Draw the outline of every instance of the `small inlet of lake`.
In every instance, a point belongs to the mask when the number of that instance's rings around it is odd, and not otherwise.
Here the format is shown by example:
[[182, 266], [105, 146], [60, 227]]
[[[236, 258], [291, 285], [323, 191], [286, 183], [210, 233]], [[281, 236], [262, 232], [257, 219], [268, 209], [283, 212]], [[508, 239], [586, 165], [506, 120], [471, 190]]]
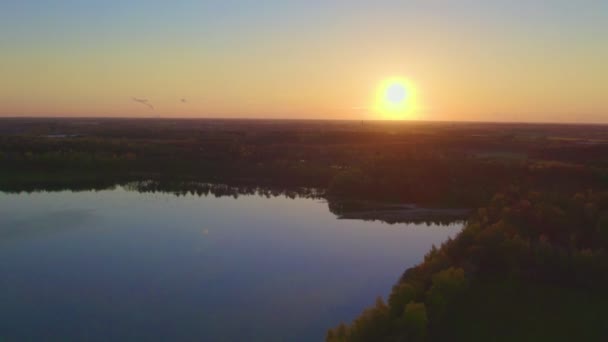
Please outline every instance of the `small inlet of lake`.
[[109, 190], [14, 193], [0, 193], [0, 340], [15, 341], [69, 340], [112, 341], [192, 340], [197, 341], [322, 341], [328, 328], [354, 319], [379, 296], [386, 297], [404, 270], [421, 262], [433, 244], [437, 246], [460, 231], [463, 224], [416, 224], [340, 219], [330, 211], [326, 200], [302, 197], [246, 195], [228, 196], [142, 192], [119, 186]]

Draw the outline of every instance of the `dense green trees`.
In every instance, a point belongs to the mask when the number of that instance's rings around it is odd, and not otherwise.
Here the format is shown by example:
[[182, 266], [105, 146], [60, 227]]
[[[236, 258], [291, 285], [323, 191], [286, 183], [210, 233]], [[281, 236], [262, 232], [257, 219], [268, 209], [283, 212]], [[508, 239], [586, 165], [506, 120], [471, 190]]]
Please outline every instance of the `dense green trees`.
[[423, 341], [427, 339], [429, 332], [429, 322], [436, 324], [445, 318], [445, 313], [449, 305], [463, 294], [467, 287], [467, 283], [462, 269], [448, 268], [433, 275], [431, 288], [427, 289], [421, 284], [414, 285], [407, 282], [403, 282], [395, 286], [389, 298], [388, 306], [379, 297], [375, 306], [364, 311], [350, 326], [342, 325], [328, 332], [327, 341]]
[[[608, 284], [608, 242], [605, 238], [606, 220], [608, 209], [608, 192], [596, 192], [588, 191], [571, 194], [543, 193], [535, 191], [526, 191], [513, 187], [509, 191], [497, 194], [487, 206], [476, 211], [465, 228], [455, 239], [448, 241], [438, 249], [434, 247], [427, 255], [423, 263], [407, 271], [393, 290], [388, 300], [388, 315], [378, 316], [371, 321], [369, 311], [352, 324], [331, 332], [332, 336], [347, 341], [356, 341], [357, 332], [362, 330], [380, 332], [368, 341], [381, 341], [444, 340], [446, 327], [455, 328], [450, 322], [459, 311], [467, 312], [468, 301], [475, 301], [478, 307], [483, 307], [477, 302], [484, 299], [476, 297], [486, 283], [516, 282], [524, 287], [538, 284], [548, 290], [571, 293], [602, 293]], [[422, 324], [413, 324], [411, 316], [408, 321], [399, 316], [399, 312], [409, 311], [412, 316], [413, 304], [424, 305], [424, 317], [416, 320], [426, 322], [424, 333], [419, 332]], [[589, 324], [589, 329], [597, 329], [595, 336], [605, 336], [599, 324], [608, 323], [608, 318], [593, 323], [576, 321], [576, 313], [572, 311], [573, 324]], [[548, 324], [555, 313], [543, 312], [537, 324]], [[490, 316], [475, 324], [494, 324]], [[511, 319], [530, 319], [523, 310], [519, 316]], [[378, 314], [381, 307], [377, 305], [372, 311]], [[387, 322], [379, 322], [379, 317], [386, 317]], [[513, 308], [494, 308], [498, 310], [516, 310]], [[583, 309], [590, 303], [581, 303]]]
[[419, 303], [411, 301], [405, 306], [402, 318], [403, 323], [403, 332], [401, 336], [410, 341], [423, 341], [427, 338], [428, 317], [425, 303]]

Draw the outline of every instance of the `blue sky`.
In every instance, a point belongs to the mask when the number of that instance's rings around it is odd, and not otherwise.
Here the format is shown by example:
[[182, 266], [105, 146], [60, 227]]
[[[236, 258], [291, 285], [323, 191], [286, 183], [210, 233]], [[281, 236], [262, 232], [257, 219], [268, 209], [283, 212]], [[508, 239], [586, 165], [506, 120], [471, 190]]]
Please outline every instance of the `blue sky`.
[[[213, 72], [216, 84], [240, 83], [238, 89], [211, 88], [207, 82], [197, 92], [192, 83], [182, 91], [208, 104], [184, 111], [168, 105], [162, 114], [191, 115], [246, 115], [250, 107], [253, 117], [265, 112], [299, 116], [315, 111], [338, 117], [359, 117], [358, 113], [345, 113], [347, 108], [366, 106], [370, 99], [364, 98], [385, 76], [411, 76], [427, 96], [426, 118], [493, 118], [491, 113], [513, 112], [526, 120], [550, 120], [553, 111], [557, 121], [568, 120], [567, 115], [582, 115], [575, 120], [599, 120], [606, 109], [599, 95], [607, 89], [608, 73], [604, 61], [607, 57], [608, 1], [309, 1], [94, 1], [0, 1], [0, 45], [3, 51], [4, 68], [12, 79], [0, 81], [0, 98], [8, 104], [0, 108], [0, 115], [38, 113], [41, 108], [52, 108], [51, 112], [59, 113], [70, 104], [69, 98], [80, 97], [99, 101], [117, 101], [106, 109], [109, 114], [118, 115], [129, 108], [120, 105], [116, 94], [92, 87], [88, 93], [44, 88], [57, 83], [63, 75], [72, 80], [76, 89], [78, 76], [84, 79], [104, 76], [102, 70], [143, 70], [137, 75], [142, 81], [123, 90], [160, 96], [163, 77], [171, 85], [191, 82], [188, 77], [177, 78], [186, 69], [201, 74]], [[281, 77], [302, 79], [290, 88], [301, 95], [299, 99], [289, 94], [277, 94]], [[537, 108], [532, 108], [532, 96], [546, 88]], [[115, 74], [114, 83], [125, 84], [125, 71]], [[553, 86], [563, 71], [565, 91]], [[33, 106], [30, 96], [21, 95], [29, 89], [38, 98]], [[333, 82], [338, 77], [349, 78], [345, 87]], [[265, 92], [253, 95], [256, 81]], [[484, 83], [492, 82], [494, 90], [484, 89]], [[254, 72], [257, 67], [265, 70], [270, 76]], [[112, 86], [112, 79], [105, 79], [103, 87]], [[516, 89], [512, 94], [504, 94], [505, 89]], [[327, 89], [342, 88], [329, 95]], [[501, 95], [510, 99], [501, 105]]]

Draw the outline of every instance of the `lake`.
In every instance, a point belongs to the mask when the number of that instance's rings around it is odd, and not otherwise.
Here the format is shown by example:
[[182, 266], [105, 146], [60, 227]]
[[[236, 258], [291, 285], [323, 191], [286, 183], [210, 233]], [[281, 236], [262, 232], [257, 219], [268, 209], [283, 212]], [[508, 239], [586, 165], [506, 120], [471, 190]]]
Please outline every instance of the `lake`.
[[327, 203], [320, 199], [299, 197], [246, 195], [222, 197], [135, 191], [120, 186], [109, 190], [18, 193], [0, 193], [0, 340], [85, 340], [94, 341], [127, 340], [260, 341], [322, 341], [328, 328], [354, 319], [379, 296], [386, 297], [405, 269], [420, 262], [433, 244], [438, 245], [459, 232], [463, 225], [389, 224], [375, 221], [340, 220], [329, 211]]

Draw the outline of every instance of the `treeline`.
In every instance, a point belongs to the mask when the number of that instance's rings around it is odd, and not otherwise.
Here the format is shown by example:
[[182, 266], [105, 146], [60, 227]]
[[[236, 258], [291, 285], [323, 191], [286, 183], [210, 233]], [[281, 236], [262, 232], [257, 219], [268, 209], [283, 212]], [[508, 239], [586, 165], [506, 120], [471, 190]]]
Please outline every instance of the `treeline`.
[[[589, 145], [549, 139], [542, 135], [543, 126], [418, 124], [387, 126], [369, 126], [350, 123], [329, 125], [319, 123], [295, 124], [266, 122], [164, 121], [111, 120], [90, 122], [86, 121], [22, 122], [9, 129], [13, 134], [0, 136], [0, 189], [21, 186], [34, 186], [38, 183], [60, 183], [66, 180], [118, 179], [124, 181], [147, 179], [189, 181], [288, 187], [312, 187], [325, 189], [329, 196], [413, 203], [433, 207], [477, 207], [485, 205], [495, 193], [503, 191], [512, 184], [546, 190], [575, 191], [582, 187], [599, 188], [608, 183], [608, 173], [596, 157], [603, 152], [608, 156], [608, 146], [601, 144]], [[547, 131], [563, 134], [566, 128], [548, 126]], [[43, 134], [66, 132], [66, 137], [55, 138]], [[530, 138], [532, 133], [539, 137]]]
[[[593, 319], [588, 317], [603, 311], [608, 300], [604, 290], [608, 284], [608, 192], [581, 192], [570, 195], [514, 189], [495, 195], [487, 207], [477, 210], [461, 233], [457, 237], [430, 251], [420, 265], [406, 271], [385, 303], [381, 299], [350, 325], [341, 325], [329, 331], [327, 341], [398, 341], [489, 340], [500, 341], [523, 340], [577, 340], [586, 335], [591, 340], [601, 341], [608, 337], [608, 317], [602, 315]], [[511, 330], [503, 336], [501, 331], [485, 330], [483, 326], [496, 326], [502, 317], [509, 317], [504, 327]], [[555, 326], [553, 321], [566, 320], [565, 326]], [[569, 303], [563, 298], [574, 297], [583, 299]], [[518, 288], [515, 292], [505, 291], [506, 287]], [[539, 310], [540, 303], [548, 302], [548, 306]], [[495, 313], [489, 315], [479, 314], [487, 311]], [[526, 298], [522, 303], [520, 295]]]

